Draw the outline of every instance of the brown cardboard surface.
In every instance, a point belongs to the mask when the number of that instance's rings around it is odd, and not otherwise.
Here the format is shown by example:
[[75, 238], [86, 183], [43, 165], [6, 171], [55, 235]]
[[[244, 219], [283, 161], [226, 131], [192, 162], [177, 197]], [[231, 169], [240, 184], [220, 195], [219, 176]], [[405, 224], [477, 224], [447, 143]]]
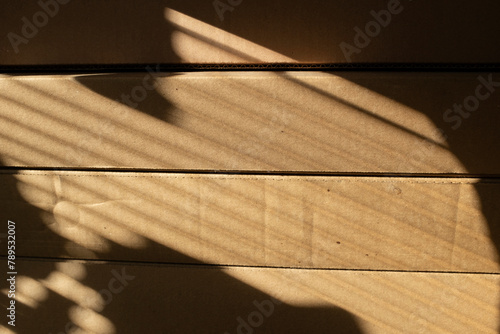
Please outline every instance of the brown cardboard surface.
[[[499, 275], [340, 271], [189, 266], [156, 266], [125, 263], [102, 263], [90, 261], [39, 261], [23, 260], [18, 263], [16, 333], [59, 333], [75, 326], [81, 330], [104, 334], [143, 332], [145, 328], [154, 333], [341, 333], [360, 334], [405, 333], [494, 333], [498, 322]], [[7, 300], [2, 292], [0, 299], [3, 306]]]
[[[80, 75], [0, 76], [0, 222], [16, 221], [16, 328], [0, 323], [0, 333], [246, 333], [495, 333], [498, 329], [500, 214], [498, 209], [500, 164], [498, 153], [500, 110], [499, 73], [398, 73], [244, 72], [160, 73], [151, 65], [141, 73]], [[405, 0], [349, 1], [222, 0], [208, 1], [157, 0], [142, 2], [127, 1], [70, 0], [5, 1], [0, 4], [0, 67], [31, 65], [158, 64], [334, 64], [411, 63], [484, 64], [498, 62], [500, 50], [493, 42], [500, 32], [498, 1], [488, 0], [456, 4]], [[7, 248], [3, 226], [0, 230], [0, 252], [4, 269]], [[4, 310], [9, 302], [5, 282], [0, 285], [0, 304]]]
[[[0, 40], [0, 65], [74, 64], [185, 63], [258, 63], [268, 62], [343, 63], [353, 62], [368, 63], [378, 62], [475, 63], [498, 62], [500, 51], [495, 42], [500, 32], [500, 24], [497, 17], [500, 7], [498, 1], [490, 0], [450, 2], [398, 0], [356, 1], [337, 0], [333, 1], [313, 0], [238, 1], [226, 0], [207, 1], [161, 0], [142, 1], [52, 0], [31, 1], [3, 0], [0, 7], [0, 17], [2, 36]], [[349, 51], [347, 58], [341, 47], [342, 42]]]
[[[500, 159], [497, 153], [500, 94], [497, 90], [500, 80], [498, 73], [394, 73], [250, 72], [157, 74], [151, 67], [149, 72], [117, 75], [33, 76], [6, 76], [0, 79], [0, 157], [6, 166], [93, 167], [118, 167], [170, 169], [296, 171], [355, 173], [468, 173], [476, 175], [500, 173]], [[452, 110], [459, 105], [462, 110]]]
[[241, 265], [286, 267], [485, 272], [498, 272], [498, 212], [496, 203], [500, 190], [499, 182], [470, 179], [267, 176], [170, 174], [165, 173], [55, 172], [24, 171], [0, 176], [4, 185], [1, 201], [1, 218], [17, 222], [18, 256], [60, 257], [177, 263], [206, 263], [220, 265]]

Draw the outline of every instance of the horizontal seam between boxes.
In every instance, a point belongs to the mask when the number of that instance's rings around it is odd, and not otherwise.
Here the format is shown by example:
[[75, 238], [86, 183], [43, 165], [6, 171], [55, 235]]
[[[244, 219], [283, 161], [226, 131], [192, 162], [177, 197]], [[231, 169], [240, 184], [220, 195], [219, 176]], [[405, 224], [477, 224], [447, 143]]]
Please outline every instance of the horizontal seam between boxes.
[[[112, 172], [101, 172], [104, 174], [87, 174], [83, 175], [50, 173], [35, 173], [5, 173], [0, 175], [5, 176], [11, 176], [15, 175], [30, 176], [48, 176], [77, 177], [81, 178], [88, 177], [123, 178], [142, 178], [146, 179], [150, 178], [155, 179], [204, 179], [227, 180], [257, 180], [286, 181], [328, 182], [343, 183], [395, 183], [402, 182], [410, 184], [500, 184], [500, 180], [494, 181], [486, 181], [479, 179], [476, 181], [465, 181], [461, 180], [451, 181], [416, 181], [409, 177], [391, 178], [393, 180], [367, 180], [368, 176], [322, 176], [316, 177], [308, 176], [292, 175], [279, 178], [262, 175], [259, 177], [221, 177], [216, 174], [207, 174], [203, 176], [195, 176], [151, 175], [111, 175]], [[344, 179], [340, 180], [338, 178], [351, 178], [348, 180]], [[450, 178], [444, 178], [442, 179], [450, 180]], [[81, 174], [86, 172], [77, 172]], [[95, 172], [87, 172], [90, 173], [97, 173]], [[381, 178], [379, 175], [377, 178]], [[405, 178], [409, 181], [404, 180]]]
[[[85, 262], [100, 265], [114, 265], [145, 266], [177, 267], [195, 269], [227, 270], [250, 269], [259, 271], [272, 270], [292, 270], [315, 271], [333, 271], [344, 272], [348, 271], [357, 272], [369, 272], [392, 273], [436, 274], [482, 275], [500, 276], [500, 272], [487, 272], [436, 270], [386, 269], [354, 268], [334, 268], [312, 267], [275, 266], [263, 265], [246, 265], [199, 263], [184, 263], [166, 262], [130, 261], [122, 260], [100, 259], [68, 258], [46, 257], [19, 256], [18, 260], [24, 261], [43, 262]], [[3, 254], [0, 258], [7, 258]]]

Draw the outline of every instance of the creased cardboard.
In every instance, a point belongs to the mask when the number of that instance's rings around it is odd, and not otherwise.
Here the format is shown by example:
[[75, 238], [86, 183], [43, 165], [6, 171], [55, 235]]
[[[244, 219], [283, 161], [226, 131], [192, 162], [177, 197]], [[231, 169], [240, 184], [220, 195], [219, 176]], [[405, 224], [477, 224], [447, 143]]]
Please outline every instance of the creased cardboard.
[[[403, 0], [352, 1], [247, 1], [235, 0], [191, 1], [4, 0], [0, 6], [0, 71], [54, 70], [56, 75], [4, 75], [0, 77], [0, 222], [16, 221], [16, 273], [10, 273], [9, 289], [15, 280], [17, 327], [0, 324], [0, 333], [240, 333], [495, 333], [498, 329], [500, 217], [497, 200], [500, 196], [498, 142], [500, 74], [493, 72], [442, 73], [382, 72], [228, 72], [160, 73], [159, 68], [236, 68], [244, 65], [256, 69], [360, 66], [486, 68], [498, 66], [500, 50], [494, 42], [499, 34], [498, 2], [491, 0], [450, 3]], [[57, 75], [58, 70], [139, 69], [142, 73]], [[6, 268], [6, 233], [0, 228], [2, 267]], [[12, 304], [4, 281], [0, 287], [2, 308]]]
[[498, 183], [471, 179], [384, 178], [340, 177], [209, 175], [146, 173], [66, 172], [33, 172], [24, 171], [13, 175], [3, 174], [1, 179], [7, 184], [14, 177], [19, 198], [7, 198], [13, 194], [7, 192], [2, 200], [2, 218], [17, 219], [18, 231], [24, 241], [18, 254], [26, 256], [89, 258], [175, 263], [205, 263], [218, 265], [403, 270], [484, 272], [498, 272], [496, 245], [498, 241], [497, 227], [493, 224], [500, 219], [495, 205], [486, 203], [482, 198], [497, 198], [500, 190]]
[[478, 175], [500, 173], [500, 162], [496, 148], [500, 138], [497, 130], [500, 76], [496, 73], [295, 73], [252, 72], [161, 74], [151, 69], [143, 73], [116, 75], [39, 76], [4, 77], [0, 79], [1, 157], [4, 165], [34, 167], [109, 167], [155, 169], [323, 172], [346, 173], [437, 173], [444, 174], [467, 173]]

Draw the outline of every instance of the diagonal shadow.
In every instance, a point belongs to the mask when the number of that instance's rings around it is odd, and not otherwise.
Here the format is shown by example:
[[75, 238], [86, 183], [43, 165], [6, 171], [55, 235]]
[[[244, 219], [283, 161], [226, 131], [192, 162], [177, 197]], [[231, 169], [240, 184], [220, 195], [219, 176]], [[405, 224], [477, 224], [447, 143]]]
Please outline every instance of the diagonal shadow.
[[[104, 259], [111, 254], [118, 254], [122, 257], [137, 257], [137, 252], [158, 252], [180, 263], [191, 264], [187, 267], [176, 266], [167, 271], [164, 264], [159, 268], [146, 266], [140, 271], [126, 263], [127, 273], [142, 282], [120, 292], [119, 301], [110, 303], [99, 314], [105, 318], [95, 323], [105, 325], [107, 319], [113, 324], [115, 333], [138, 333], [144, 330], [161, 333], [234, 333], [253, 332], [253, 328], [242, 326], [237, 317], [244, 318], [256, 310], [251, 301], [271, 301], [271, 296], [232, 277], [219, 267], [207, 265], [198, 269], [203, 263], [148, 239], [140, 250], [130, 248], [109, 239], [103, 241], [108, 245], [101, 250], [90, 250], [77, 243], [78, 239], [69, 240], [47, 228], [58, 223], [53, 212], [35, 207], [24, 199], [18, 190], [19, 183], [8, 170], [2, 175], [5, 185], [0, 191], [2, 203], [1, 217], [3, 221], [10, 219], [20, 221], [18, 233], [19, 243], [18, 256], [24, 257], [20, 262], [23, 279], [29, 278], [37, 282], [30, 282], [46, 292], [46, 296], [31, 306], [18, 302], [16, 333], [69, 333], [74, 329], [70, 322], [76, 321], [67, 314], [76, 307], [89, 307], [78, 296], [65, 289], [65, 284], [77, 292], [85, 288], [97, 291], [108, 286], [111, 276], [104, 271], [104, 265], [86, 265], [82, 276], [63, 269], [63, 258]], [[105, 37], [101, 32], [112, 29], [111, 25], [134, 26], [134, 34], [141, 34], [146, 38], [154, 36], [164, 41], [150, 46], [152, 51], [174, 59], [169, 43], [172, 29], [162, 16], [167, 1], [151, 1], [117, 8], [109, 4], [100, 4], [100, 11], [88, 11], [93, 7], [86, 8], [72, 25], [82, 27], [77, 41], [88, 45], [90, 51], [117, 59], [131, 50], [120, 47], [120, 43], [127, 45], [127, 35], [117, 36], [115, 47], [101, 48], [106, 44]], [[332, 332], [358, 334], [361, 330], [355, 319], [350, 313], [335, 307], [299, 307], [280, 303], [259, 331], [263, 332], [316, 333]], [[118, 80], [116, 85], [106, 86], [92, 76], [78, 78], [80, 83], [104, 96], [110, 97], [153, 117], [175, 124], [175, 112], [168, 100], [154, 89], [149, 89], [155, 80]], [[37, 259], [33, 254], [23, 251], [23, 243], [37, 244], [37, 235], [43, 233], [56, 247], [50, 250], [54, 255], [54, 259]], [[72, 29], [58, 31], [60, 39], [71, 46]], [[67, 47], [57, 50], [57, 57], [71, 57], [72, 49]], [[92, 328], [92, 316], [77, 324], [82, 328]], [[0, 298], [2, 306], [6, 306], [8, 301], [3, 294]], [[136, 53], [137, 62], [149, 62]], [[87, 22], [88, 16], [92, 16], [92, 25]], [[147, 91], [147, 98], [142, 98], [143, 91]], [[40, 282], [50, 289], [40, 287]], [[81, 230], [82, 236], [89, 231]], [[68, 6], [65, 10], [73, 10]]]
[[[496, 126], [500, 123], [500, 108], [497, 104], [498, 99], [492, 98], [482, 102], [478, 110], [462, 121], [461, 126], [454, 130], [455, 122], [447, 122], [444, 115], [447, 109], [453, 108], [453, 104], [463, 104], [464, 99], [475, 94], [475, 89], [481, 83], [476, 78], [481, 77], [487, 78], [490, 73], [460, 73], [460, 79], [451, 84], [447, 80], [447, 76], [434, 76], [432, 80], [428, 74], [424, 73], [401, 76], [396, 76], [389, 73], [381, 73], [375, 78], [360, 74], [338, 73], [339, 76], [412, 108], [422, 113], [432, 121], [438, 129], [442, 129], [450, 150], [460, 161], [471, 174], [486, 180], [493, 177], [498, 177], [500, 168], [500, 158], [497, 153], [497, 146], [500, 141], [500, 134]], [[483, 187], [475, 187], [481, 200], [482, 211], [488, 221], [490, 232], [490, 237], [498, 251], [500, 244], [500, 214], [497, 203], [500, 194], [495, 188], [487, 189]], [[376, 82], [383, 81], [390, 84], [381, 85]], [[493, 77], [498, 77], [496, 72]]]
[[[237, 325], [236, 319], [240, 314], [221, 315], [218, 310], [231, 310], [242, 300], [268, 300], [270, 296], [231, 277], [215, 266], [211, 274], [194, 275], [187, 273], [176, 273], [174, 277], [150, 277], [154, 287], [141, 287], [137, 290], [120, 293], [120, 302], [110, 304], [102, 314], [114, 323], [118, 333], [139, 332], [156, 320], [158, 332], [204, 333], [208, 328], [221, 331], [229, 330], [227, 324]], [[347, 333], [362, 333], [352, 315], [338, 308], [320, 307], [295, 307], [285, 305], [268, 321], [270, 332], [298, 332], [323, 333], [328, 330]], [[136, 30], [145, 36], [158, 35], [168, 41], [172, 30], [161, 14], [166, 3], [158, 1], [134, 6], [133, 10], [120, 9], [114, 16], [115, 22], [140, 27]], [[425, 113], [438, 124], [440, 112], [431, 102], [439, 90], [439, 85], [427, 86], [425, 80], [409, 83], [396, 82], [394, 90], [378, 92]], [[491, 152], [474, 152], [474, 148], [491, 147], [497, 143], [494, 130], [489, 128], [489, 133], [471, 146], [467, 138], [480, 137], [466, 127], [449, 138], [451, 149], [470, 170], [491, 163]], [[43, 306], [35, 310], [24, 307], [20, 307], [19, 333], [34, 333], [40, 330], [39, 325], [27, 319], [55, 318], [54, 312], [63, 316], [53, 319], [57, 322], [53, 328], [65, 328], [67, 321], [64, 314], [74, 303], [54, 293], [50, 293]], [[23, 209], [5, 208], [6, 219], [12, 219], [12, 214], [20, 220], [32, 222], [41, 229], [45, 228], [39, 221], [51, 219], [51, 213], [43, 212], [24, 201], [16, 189], [17, 181], [12, 177], [6, 177], [8, 187], [2, 190], [4, 198], [15, 198]], [[168, 100], [155, 90], [149, 90], [147, 98], [137, 104], [136, 109], [163, 121], [175, 124], [175, 112]], [[104, 86], [92, 77], [80, 77], [79, 82], [98, 93], [113, 100], [120, 99], [122, 94], [144, 85], [142, 80], [124, 82], [115, 86]], [[491, 236], [498, 248], [498, 227], [493, 222], [498, 221], [498, 213], [495, 207], [496, 194], [480, 194], [485, 215], [490, 223]], [[108, 284], [108, 278], [95, 266], [88, 269], [88, 276], [81, 283], [96, 290]], [[59, 268], [52, 264], [41, 266], [33, 265], [32, 269], [26, 268], [23, 273], [30, 277], [44, 279]], [[194, 263], [198, 261], [148, 240], [146, 249], [162, 247], [165, 252], [170, 252], [183, 263]], [[109, 241], [113, 252], [127, 255], [137, 251]], [[83, 38], [96, 37], [99, 29], [106, 29], [108, 21], [102, 19], [103, 24], [88, 29]], [[376, 84], [346, 75], [347, 79], [376, 91]], [[30, 235], [28, 240], [37, 242], [31, 224], [20, 230], [20, 235]], [[137, 304], [138, 296], [143, 301], [154, 300], [157, 304], [153, 306]], [[123, 305], [128, 305], [132, 311], [137, 307], [137, 313], [123, 314]], [[426, 86], [426, 99], [413, 93]], [[64, 244], [64, 239], [54, 234], [54, 242], [58, 245]], [[143, 319], [139, 310], [148, 309], [150, 317]], [[58, 248], [57, 253], [67, 257], [67, 249]], [[169, 47], [151, 46], [161, 48], [161, 52], [172, 53]], [[128, 51], [111, 49], [103, 52], [116, 53]], [[307, 52], [314, 52], [316, 43], [307, 48]], [[248, 307], [243, 314], [251, 313], [252, 309]], [[98, 36], [96, 45], [103, 45]], [[109, 8], [102, 13], [111, 12], [115, 8]], [[97, 256], [104, 259], [107, 255], [103, 253]], [[155, 275], [154, 269], [147, 272]], [[264, 41], [258, 41], [264, 45], [269, 44]], [[490, 124], [499, 120], [494, 118]]]
[[[422, 113], [434, 123], [437, 129], [441, 129], [452, 152], [471, 174], [485, 180], [499, 177], [500, 157], [498, 153], [498, 144], [500, 140], [500, 133], [497, 128], [500, 123], [500, 107], [497, 103], [498, 98], [491, 98], [481, 102], [480, 106], [473, 112], [464, 111], [470, 115], [463, 119], [457, 112], [445, 116], [446, 111], [453, 108], [454, 104], [463, 104], [465, 99], [470, 96], [475, 96], [477, 87], [482, 84], [478, 77], [488, 78], [491, 74], [494, 80], [498, 81], [499, 73], [462, 73], [460, 79], [450, 85], [446, 76], [440, 76], [431, 80], [426, 73], [414, 74], [410, 76], [396, 76], [389, 74], [381, 74], [376, 79], [360, 74], [338, 73], [343, 77], [350, 81], [410, 107]], [[498, 255], [500, 252], [500, 213], [498, 202], [500, 195], [500, 189], [492, 184], [490, 187], [475, 187], [481, 202], [482, 212], [488, 224], [489, 230], [489, 236], [495, 247]], [[376, 84], [380, 79], [390, 85], [382, 85]], [[456, 127], [457, 117], [461, 118], [460, 126]], [[492, 92], [492, 94], [500, 94], [500, 92]], [[453, 116], [453, 123], [449, 120]]]
[[[9, 219], [17, 221], [18, 249], [17, 247], [20, 286], [26, 286], [26, 280], [46, 292], [46, 297], [37, 299], [37, 294], [21, 294], [19, 290], [19, 301], [26, 297], [33, 299], [35, 306], [17, 302], [16, 333], [68, 333], [75, 329], [74, 323], [87, 330], [96, 324], [106, 333], [106, 324], [111, 322], [115, 333], [137, 333], [146, 327], [155, 332], [175, 333], [238, 332], [252, 332], [254, 327], [248, 325], [248, 316], [256, 310], [254, 301], [268, 305], [272, 297], [230, 276], [221, 267], [205, 265], [194, 259], [149, 240], [139, 250], [126, 247], [108, 239], [108, 251], [92, 251], [48, 230], [55, 218], [52, 212], [35, 207], [24, 199], [18, 190], [20, 182], [14, 178], [15, 173], [4, 171], [2, 178], [3, 185], [0, 195], [2, 208], [0, 218], [5, 221]], [[356, 321], [348, 312], [336, 307], [298, 307], [280, 303], [275, 305], [260, 329], [265, 332], [297, 332], [322, 333], [333, 330], [340, 333], [362, 333]], [[99, 313], [104, 319], [93, 320], [92, 316], [81, 317], [69, 316], [71, 310], [89, 308], [88, 300], [80, 300], [85, 289], [99, 290], [108, 288], [112, 274], [109, 267], [119, 271], [125, 268], [126, 274], [138, 278], [118, 294], [115, 302], [111, 302]], [[164, 256], [189, 265], [148, 264], [141, 266], [140, 262], [132, 263], [97, 262], [92, 265], [71, 261], [66, 263], [64, 258], [87, 258], [105, 259], [111, 254], [119, 254], [121, 258], [137, 258], [137, 252], [147, 253], [160, 252]], [[55, 257], [51, 259], [33, 257], [33, 253], [24, 251], [23, 245], [30, 245], [30, 250], [34, 249], [40, 235], [48, 236], [54, 246], [51, 251]], [[65, 263], [74, 264], [86, 273], [80, 276], [75, 270], [64, 270]], [[2, 306], [7, 306], [8, 298], [3, 294], [0, 298]], [[41, 248], [48, 240], [42, 240]], [[245, 322], [238, 321], [240, 316]]]

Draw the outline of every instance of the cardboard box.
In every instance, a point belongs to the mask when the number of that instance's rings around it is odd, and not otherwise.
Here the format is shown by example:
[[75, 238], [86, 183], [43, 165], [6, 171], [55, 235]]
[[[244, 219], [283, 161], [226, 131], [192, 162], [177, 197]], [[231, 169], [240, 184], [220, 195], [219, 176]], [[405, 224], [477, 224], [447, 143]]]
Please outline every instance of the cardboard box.
[[[498, 276], [481, 274], [464, 274], [340, 271], [219, 267], [152, 265], [125, 263], [98, 263], [91, 261], [22, 261], [18, 269], [26, 275], [18, 279], [18, 318], [16, 326], [17, 333], [54, 333], [65, 332], [69, 329], [102, 333], [140, 333], [146, 328], [152, 332], [161, 333], [336, 333], [362, 334], [442, 332], [494, 333], [498, 317], [499, 282]], [[2, 294], [0, 300], [3, 304], [7, 298]]]
[[498, 63], [500, 52], [494, 41], [500, 32], [500, 24], [497, 16], [500, 6], [496, 0], [463, 1], [458, 4], [404, 0], [350, 1], [297, 0], [251, 1], [216, 0], [212, 1], [156, 0], [139, 3], [135, 1], [61, 0], [21, 1], [17, 0], [4, 0], [0, 6], [0, 19], [3, 37], [0, 41], [0, 65], [136, 64], [147, 63], [181, 64], [186, 63], [329, 63], [343, 64], [356, 63], [447, 63]]
[[[423, 73], [217, 72], [160, 74], [153, 67], [142, 73], [81, 75], [3, 76], [0, 80], [0, 155], [3, 167], [0, 176], [0, 220], [16, 222], [17, 286], [17, 333], [71, 332], [138, 333], [147, 328], [154, 332], [183, 333], [309, 333], [342, 332], [349, 333], [494, 332], [498, 326], [499, 274], [498, 256], [499, 184], [497, 73]], [[1, 305], [8, 307], [7, 290], [2, 285]], [[13, 327], [1, 325], [0, 330], [9, 334]], [[2, 246], [0, 253], [5, 257], [7, 249]]]
[[[237, 72], [159, 73], [156, 64], [174, 67], [259, 65], [261, 69], [283, 63], [303, 69], [309, 64], [332, 66], [398, 66], [409, 70], [417, 63], [465, 68], [496, 67], [500, 50], [494, 42], [500, 31], [498, 1], [489, 0], [451, 4], [405, 0], [349, 1], [246, 1], [236, 0], [192, 1], [4, 0], [0, 6], [0, 67], [2, 71], [54, 70], [56, 75], [35, 76], [7, 75], [0, 77], [0, 221], [16, 221], [16, 328], [0, 323], [0, 333], [226, 333], [494, 333], [498, 328], [500, 215], [497, 204], [500, 193], [498, 143], [499, 73], [325, 72]], [[76, 68], [94, 71], [99, 68], [141, 68], [143, 73], [75, 75], [57, 75], [57, 70]], [[8, 308], [10, 281], [1, 287], [0, 304]], [[0, 252], [6, 269], [7, 242], [2, 226]]]
[[469, 179], [397, 178], [213, 175], [147, 173], [22, 171], [15, 174], [2, 174], [1, 179], [4, 184], [16, 182], [16, 189], [4, 193], [2, 200], [2, 218], [17, 221], [17, 233], [21, 236], [18, 255], [49, 257], [90, 258], [108, 260], [270, 267], [337, 269], [498, 272], [496, 245], [499, 241], [494, 222], [500, 219], [499, 213], [491, 199], [496, 199], [500, 192], [500, 183]]
[[201, 170], [352, 173], [419, 174], [465, 174], [479, 176], [500, 175], [500, 158], [497, 153], [500, 94], [498, 87], [500, 80], [498, 73], [420, 73], [224, 72], [158, 74], [152, 69], [143, 73], [115, 75], [7, 76], [0, 78], [0, 155], [5, 165], [29, 167], [102, 167], [171, 170]]

